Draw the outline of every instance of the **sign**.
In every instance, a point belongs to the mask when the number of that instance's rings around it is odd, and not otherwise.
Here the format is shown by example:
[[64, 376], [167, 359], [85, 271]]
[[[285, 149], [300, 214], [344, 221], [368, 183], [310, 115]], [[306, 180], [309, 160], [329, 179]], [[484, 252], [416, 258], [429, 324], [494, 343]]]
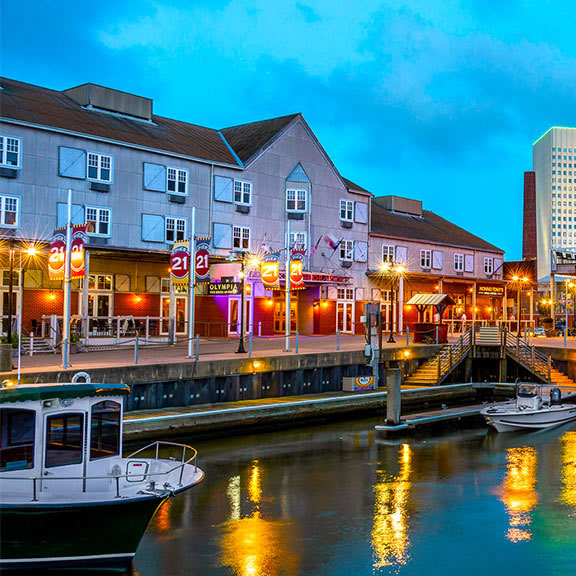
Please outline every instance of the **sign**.
[[305, 250], [295, 249], [291, 251], [290, 270], [290, 285], [291, 289], [296, 289], [304, 287], [304, 281], [303, 268], [304, 262]]
[[195, 285], [204, 284], [209, 284], [210, 280], [210, 266], [209, 262], [210, 252], [210, 238], [196, 238], [195, 261]]
[[265, 289], [280, 289], [280, 265], [279, 260], [280, 252], [273, 252], [265, 255], [260, 267], [260, 276]]
[[477, 295], [484, 295], [502, 297], [504, 294], [504, 286], [498, 285], [477, 285]]
[[375, 384], [374, 376], [361, 376], [357, 377], [343, 377], [343, 391], [349, 391], [353, 392], [364, 391], [371, 391], [376, 389]]
[[[66, 227], [61, 227], [54, 230], [53, 238], [50, 246], [48, 258], [48, 268], [50, 280], [63, 280], [65, 276], [66, 238]], [[85, 271], [84, 247], [86, 232], [86, 225], [74, 225], [71, 231], [71, 247], [70, 278], [85, 278]]]
[[171, 276], [174, 284], [187, 284], [190, 270], [190, 264], [189, 241], [185, 239], [185, 241], [176, 242], [173, 247], [170, 259]]
[[[303, 278], [306, 283], [334, 284], [351, 284], [352, 278], [348, 276], [344, 276], [326, 273], [319, 273], [303, 272]], [[280, 279], [281, 281], [285, 280], [285, 272], [281, 270], [280, 275]]]
[[236, 295], [241, 294], [242, 286], [242, 282], [222, 282], [218, 283], [208, 283], [208, 291], [209, 295]]

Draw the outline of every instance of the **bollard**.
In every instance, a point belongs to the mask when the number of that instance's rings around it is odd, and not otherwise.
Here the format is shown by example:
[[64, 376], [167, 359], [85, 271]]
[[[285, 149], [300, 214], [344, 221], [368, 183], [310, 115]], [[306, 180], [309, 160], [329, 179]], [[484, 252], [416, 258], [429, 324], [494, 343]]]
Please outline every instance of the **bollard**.
[[32, 332], [31, 331], [29, 340], [30, 344], [29, 354], [32, 358], [33, 355], [34, 347], [34, 333]]
[[137, 365], [138, 363], [139, 343], [139, 339], [137, 334], [135, 339], [134, 354], [134, 364]]
[[337, 329], [337, 351], [341, 350], [340, 349], [340, 331], [341, 330]]
[[258, 323], [258, 336], [261, 337], [261, 331], [262, 323], [260, 320]]
[[196, 343], [195, 360], [198, 361], [199, 359], [199, 343], [200, 337], [198, 333], [196, 336]]
[[296, 331], [295, 338], [295, 353], [298, 354], [299, 350], [299, 333], [300, 332]]
[[251, 358], [252, 356], [252, 343], [253, 345], [252, 338], [252, 332], [249, 332], [249, 346], [248, 357]]
[[395, 425], [400, 424], [401, 420], [401, 372], [399, 368], [392, 368], [387, 370], [386, 375], [386, 384], [387, 388], [386, 407], [387, 421], [385, 422], [389, 425]]
[[406, 330], [406, 346], [409, 346], [410, 344], [410, 329], [407, 325]]
[[116, 327], [116, 346], [120, 345], [119, 344], [120, 338], [120, 317], [117, 318]]
[[436, 343], [438, 346], [439, 340], [439, 329], [437, 325], [435, 328], [435, 335]]

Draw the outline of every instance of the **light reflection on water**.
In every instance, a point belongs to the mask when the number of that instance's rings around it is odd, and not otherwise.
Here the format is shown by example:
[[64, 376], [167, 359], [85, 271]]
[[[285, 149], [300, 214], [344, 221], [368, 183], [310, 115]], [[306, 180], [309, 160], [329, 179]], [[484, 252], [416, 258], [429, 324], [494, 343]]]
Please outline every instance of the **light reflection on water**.
[[161, 509], [143, 539], [134, 565], [140, 576], [192, 575], [271, 576], [379, 576], [393, 573], [404, 576], [437, 575], [465, 572], [471, 576], [502, 573], [504, 560], [509, 574], [569, 574], [576, 555], [576, 431], [548, 431], [542, 434], [498, 435], [480, 428], [447, 435], [417, 437], [396, 442], [376, 439], [372, 432], [376, 419], [197, 443], [207, 477], [201, 486], [180, 496]]

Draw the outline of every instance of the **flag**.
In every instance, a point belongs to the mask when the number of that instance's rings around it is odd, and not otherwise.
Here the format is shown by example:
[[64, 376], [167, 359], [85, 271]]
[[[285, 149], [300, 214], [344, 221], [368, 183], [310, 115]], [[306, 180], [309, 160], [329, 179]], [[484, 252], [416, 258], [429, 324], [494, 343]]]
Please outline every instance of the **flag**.
[[314, 247], [311, 250], [310, 255], [313, 256], [317, 250], [321, 240], [322, 240], [323, 236], [324, 235], [320, 236]]
[[335, 250], [337, 248], [341, 241], [341, 239], [337, 239], [334, 235], [330, 234], [324, 236], [324, 240], [331, 248]]

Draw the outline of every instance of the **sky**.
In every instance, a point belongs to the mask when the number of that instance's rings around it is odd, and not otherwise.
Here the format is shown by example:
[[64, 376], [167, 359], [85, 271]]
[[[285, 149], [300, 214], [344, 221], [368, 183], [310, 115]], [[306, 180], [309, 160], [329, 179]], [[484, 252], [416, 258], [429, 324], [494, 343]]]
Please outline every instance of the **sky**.
[[573, 25], [576, 8], [572, 2], [551, 0], [461, 0], [314, 0], [166, 0], [162, 1], [108, 0], [86, 3], [69, 0], [3, 0], [0, 4], [0, 75], [58, 90], [92, 82], [154, 99], [154, 113], [216, 129], [300, 111], [342, 175], [379, 196], [393, 194], [422, 200], [424, 206], [505, 250], [507, 260], [521, 259], [523, 172], [532, 168], [532, 144], [552, 126], [576, 126], [576, 45]]

